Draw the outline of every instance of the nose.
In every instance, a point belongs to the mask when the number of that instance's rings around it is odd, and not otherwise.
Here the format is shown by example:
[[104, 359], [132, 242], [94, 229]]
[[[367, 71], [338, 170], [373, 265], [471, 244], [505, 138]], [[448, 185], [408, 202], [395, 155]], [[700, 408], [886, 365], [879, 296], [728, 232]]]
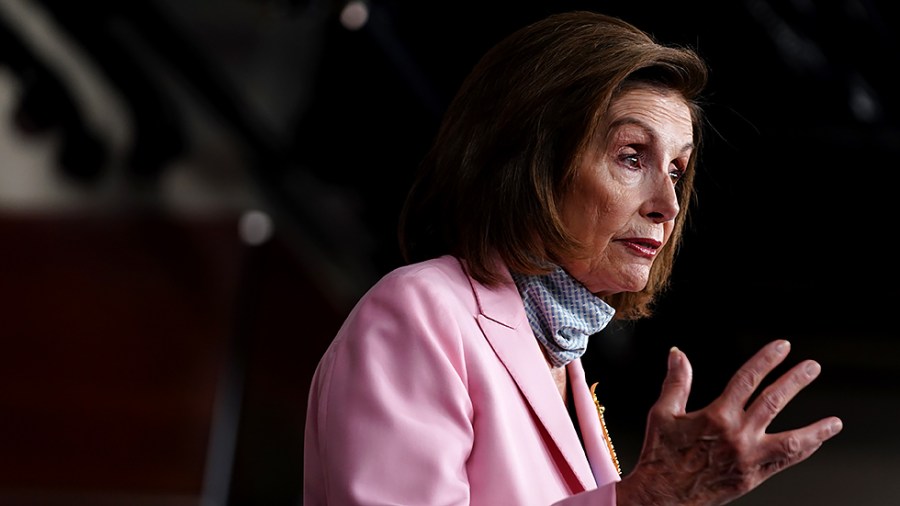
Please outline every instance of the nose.
[[644, 215], [655, 223], [662, 223], [674, 220], [680, 209], [678, 197], [675, 185], [666, 173], [665, 177], [657, 178], [653, 183], [649, 198], [645, 202], [644, 211]]

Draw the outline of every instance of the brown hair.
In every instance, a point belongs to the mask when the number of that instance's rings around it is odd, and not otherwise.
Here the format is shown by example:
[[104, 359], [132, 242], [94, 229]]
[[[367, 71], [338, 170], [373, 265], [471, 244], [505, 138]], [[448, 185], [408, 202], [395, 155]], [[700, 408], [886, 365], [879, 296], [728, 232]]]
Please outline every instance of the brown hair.
[[647, 286], [640, 292], [627, 292], [605, 297], [616, 310], [616, 318], [631, 319], [648, 316], [653, 299], [668, 283], [690, 201], [701, 132], [700, 94], [707, 83], [707, 66], [692, 49], [657, 44], [650, 35], [620, 19], [584, 10], [553, 15], [516, 31], [487, 52], [468, 75], [447, 110], [435, 141], [423, 160], [401, 214], [399, 233], [404, 260], [414, 262], [450, 253], [465, 259], [473, 278], [488, 285], [498, 282], [499, 274], [492, 271], [492, 255], [497, 254], [512, 271], [529, 274], [546, 273], [554, 259], [568, 258], [582, 247], [566, 230], [561, 218], [560, 206], [582, 155], [613, 98], [634, 86], [648, 85], [680, 94], [691, 107], [696, 148], [679, 186], [680, 211], [671, 238], [653, 264]]

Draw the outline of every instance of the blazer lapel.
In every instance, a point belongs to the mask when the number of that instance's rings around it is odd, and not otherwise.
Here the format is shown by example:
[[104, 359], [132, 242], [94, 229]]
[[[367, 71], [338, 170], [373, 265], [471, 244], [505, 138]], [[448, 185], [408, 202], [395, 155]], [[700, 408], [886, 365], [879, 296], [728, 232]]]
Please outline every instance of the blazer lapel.
[[606, 439], [603, 435], [598, 411], [592, 395], [587, 384], [581, 359], [571, 362], [567, 367], [570, 381], [572, 385], [572, 393], [583, 441], [593, 475], [595, 480], [598, 485], [619, 481], [620, 477], [613, 458], [608, 448]]
[[520, 296], [507, 270], [503, 268], [505, 279], [501, 285], [490, 289], [470, 278], [480, 310], [478, 322], [485, 336], [565, 460], [570, 470], [585, 490], [597, 488], [592, 473], [579, 439], [557, 388], [536, 338], [528, 324]]

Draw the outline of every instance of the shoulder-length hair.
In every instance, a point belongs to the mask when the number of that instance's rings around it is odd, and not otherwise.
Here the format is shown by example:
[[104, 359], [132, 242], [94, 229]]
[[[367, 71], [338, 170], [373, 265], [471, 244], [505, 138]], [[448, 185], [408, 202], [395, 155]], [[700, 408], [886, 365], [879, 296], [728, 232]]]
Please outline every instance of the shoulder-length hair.
[[472, 70], [449, 105], [432, 146], [424, 158], [401, 213], [399, 231], [400, 247], [406, 261], [414, 262], [450, 253], [465, 259], [472, 277], [488, 286], [500, 281], [493, 260], [497, 254], [511, 271], [529, 274], [546, 273], [555, 261], [578, 253], [583, 246], [566, 230], [559, 211], [579, 163], [614, 98], [633, 87], [649, 85], [681, 95], [691, 109], [695, 147], [685, 174], [678, 185], [680, 209], [670, 240], [660, 252], [651, 269], [647, 286], [639, 292], [626, 292], [604, 297], [616, 310], [617, 319], [634, 319], [650, 315], [653, 299], [667, 286], [693, 191], [693, 182], [701, 135], [700, 96], [706, 85], [708, 71], [704, 61], [690, 48], [660, 45], [648, 34], [620, 19], [593, 12], [579, 11], [553, 15], [518, 30], [488, 51]]

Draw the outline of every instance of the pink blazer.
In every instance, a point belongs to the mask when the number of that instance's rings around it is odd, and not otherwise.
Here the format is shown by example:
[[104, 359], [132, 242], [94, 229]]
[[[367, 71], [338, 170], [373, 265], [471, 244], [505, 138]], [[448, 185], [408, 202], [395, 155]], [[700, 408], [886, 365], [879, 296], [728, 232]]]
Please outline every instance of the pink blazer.
[[352, 311], [318, 365], [310, 391], [304, 442], [304, 506], [350, 506], [363, 505], [615, 506], [615, 484], [619, 478], [608, 451], [580, 360], [567, 367], [586, 451], [580, 441], [525, 315], [521, 297], [504, 267], [505, 282], [491, 289], [471, 279], [458, 259], [446, 256], [397, 269], [384, 277], [365, 294]]

